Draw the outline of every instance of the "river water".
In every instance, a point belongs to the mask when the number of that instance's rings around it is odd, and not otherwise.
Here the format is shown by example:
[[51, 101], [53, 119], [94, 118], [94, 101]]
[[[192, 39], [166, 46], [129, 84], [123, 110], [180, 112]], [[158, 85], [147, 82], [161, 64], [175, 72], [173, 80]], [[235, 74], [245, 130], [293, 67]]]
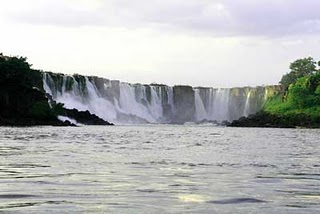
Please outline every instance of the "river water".
[[95, 126], [69, 127], [0, 128], [0, 213], [207, 213], [320, 213], [320, 130], [294, 129], [266, 129], [228, 128], [209, 126], [180, 126], [156, 125], [154, 126], [127, 126], [99, 127]]

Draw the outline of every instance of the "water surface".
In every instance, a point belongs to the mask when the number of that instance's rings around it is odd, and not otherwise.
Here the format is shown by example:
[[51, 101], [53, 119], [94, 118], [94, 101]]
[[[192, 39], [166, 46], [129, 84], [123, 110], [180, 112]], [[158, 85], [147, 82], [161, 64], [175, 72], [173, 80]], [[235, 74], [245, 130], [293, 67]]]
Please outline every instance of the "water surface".
[[315, 130], [226, 128], [210, 126], [159, 126], [129, 126], [99, 127], [95, 126], [73, 127], [0, 128], [0, 212], [9, 213], [320, 213], [320, 130]]

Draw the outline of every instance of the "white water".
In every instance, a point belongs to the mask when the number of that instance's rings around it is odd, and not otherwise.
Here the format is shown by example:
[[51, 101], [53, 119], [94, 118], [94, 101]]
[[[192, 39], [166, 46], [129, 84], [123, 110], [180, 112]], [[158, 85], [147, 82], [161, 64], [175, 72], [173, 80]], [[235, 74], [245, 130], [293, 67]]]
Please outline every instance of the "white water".
[[210, 89], [205, 98], [206, 103], [201, 98], [198, 91], [201, 89], [196, 89], [195, 92], [196, 115], [196, 119], [199, 121], [206, 119], [207, 120], [222, 122], [230, 119], [229, 114], [229, 102], [230, 90], [228, 89]]
[[229, 120], [229, 109], [228, 111], [229, 105], [229, 89], [218, 89], [215, 95], [215, 99], [214, 99], [212, 104], [210, 105], [213, 107], [211, 112], [213, 113], [210, 115], [212, 120], [222, 121], [225, 120]]
[[196, 115], [196, 119], [197, 121], [201, 121], [207, 119], [207, 113], [202, 100], [199, 93], [199, 89], [196, 89], [195, 92], [195, 101]]
[[183, 122], [193, 122], [207, 120], [220, 122], [233, 120], [242, 116], [246, 116], [259, 110], [259, 106], [255, 107], [250, 106], [250, 102], [260, 102], [259, 99], [266, 100], [268, 96], [267, 89], [260, 92], [261, 95], [257, 97], [252, 97], [251, 93], [254, 88], [246, 88], [246, 95], [241, 95], [241, 93], [231, 93], [231, 89], [198, 88], [194, 90], [194, 111], [179, 107], [179, 111], [177, 111], [173, 87], [163, 86], [132, 84], [120, 82], [113, 84], [108, 80], [104, 80], [103, 87], [99, 89], [93, 78], [83, 77], [83, 81], [79, 82], [79, 77], [69, 76], [55, 76], [55, 79], [60, 78], [60, 80], [53, 80], [49, 73], [44, 73], [43, 80], [43, 86], [46, 93], [50, 94], [56, 102], [64, 103], [65, 107], [70, 109], [75, 108], [82, 111], [88, 110], [92, 113], [106, 120], [116, 124], [123, 123], [167, 123], [174, 122], [177, 115], [182, 115], [182, 111], [189, 112], [194, 115], [185, 115], [189, 118], [195, 118], [191, 121], [187, 119]]
[[[128, 83], [120, 83], [120, 98], [119, 107], [121, 107], [117, 110], [122, 113], [129, 114], [131, 114], [142, 118], [145, 119], [150, 122], [156, 122], [156, 118], [154, 118], [152, 114], [152, 110], [149, 108], [150, 104], [149, 106], [137, 101], [136, 99], [136, 95], [135, 88], [131, 87]], [[141, 85], [140, 92], [138, 97], [139, 101], [145, 101], [147, 100], [145, 90], [146, 89], [142, 86]]]
[[[147, 101], [146, 87], [142, 85], [133, 86], [127, 83], [120, 83], [119, 87], [120, 89], [120, 96], [118, 101], [116, 98], [110, 99], [102, 97], [94, 83], [85, 76], [85, 94], [82, 93], [80, 85], [73, 76], [64, 76], [61, 88], [61, 92], [55, 87], [55, 83], [49, 74], [45, 73], [43, 78], [44, 86], [44, 90], [53, 97], [53, 99], [57, 102], [63, 103], [65, 107], [70, 109], [75, 108], [82, 111], [88, 110], [92, 113], [95, 114], [104, 119], [114, 123], [124, 121], [118, 121], [118, 114], [125, 114], [134, 117], [140, 118], [148, 122], [155, 123], [161, 122], [163, 115], [162, 99], [160, 98], [162, 91], [160, 87], [160, 93], [158, 94], [155, 86], [150, 86], [151, 98], [150, 102]], [[67, 78], [73, 79], [72, 89], [67, 92]], [[168, 105], [172, 105], [173, 101], [172, 89], [169, 86], [170, 90], [167, 90], [170, 104]], [[110, 86], [105, 84], [104, 86], [105, 90], [112, 90]]]
[[58, 116], [57, 118], [61, 121], [63, 122], [68, 121], [73, 124], [76, 125], [82, 125], [75, 120], [71, 118], [64, 116]]
[[250, 112], [250, 102], [251, 92], [250, 90], [247, 94], [247, 98], [246, 101], [243, 115], [246, 117], [249, 116]]

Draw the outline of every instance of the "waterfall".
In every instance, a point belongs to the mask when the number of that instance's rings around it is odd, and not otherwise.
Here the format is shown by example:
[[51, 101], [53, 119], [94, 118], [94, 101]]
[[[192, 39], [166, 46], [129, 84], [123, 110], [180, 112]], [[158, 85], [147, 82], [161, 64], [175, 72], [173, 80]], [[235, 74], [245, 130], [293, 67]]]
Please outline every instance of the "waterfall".
[[269, 96], [268, 97], [269, 92], [267, 86], [265, 89], [264, 97], [264, 101], [266, 101], [267, 100]]
[[87, 106], [86, 110], [88, 110], [93, 113], [102, 118], [110, 121], [115, 122], [116, 118], [116, 111], [114, 106], [109, 100], [102, 98], [94, 84], [93, 84], [86, 76], [85, 81], [87, 87], [88, 97], [87, 102]]
[[196, 115], [196, 119], [197, 121], [201, 121], [207, 119], [207, 113], [205, 109], [204, 105], [199, 93], [199, 89], [196, 89], [195, 92], [195, 101]]
[[[85, 81], [86, 87], [86, 91], [87, 97], [80, 93], [81, 90], [80, 85], [74, 77], [67, 76], [63, 76], [63, 79], [61, 87], [61, 91], [56, 88], [56, 84], [50, 75], [45, 73], [44, 76], [44, 89], [47, 93], [51, 95], [56, 102], [63, 103], [65, 107], [71, 109], [75, 108], [81, 111], [85, 111], [88, 110], [92, 113], [104, 119], [112, 122], [116, 120], [116, 114], [115, 110], [113, 106], [109, 101], [104, 99], [100, 97], [95, 87], [89, 80], [86, 76]], [[70, 88], [67, 87], [68, 81], [72, 82], [72, 87]]]
[[207, 107], [206, 105], [207, 113], [208, 117], [206, 118], [209, 120], [221, 122], [224, 121], [229, 120], [229, 97], [230, 93], [229, 89], [210, 89], [209, 92], [207, 100]]
[[172, 113], [175, 114], [175, 109], [174, 100], [173, 89], [172, 87], [168, 87], [167, 90], [168, 104], [171, 108]]
[[70, 109], [75, 108], [81, 111], [88, 111], [110, 122], [116, 123], [150, 123], [195, 122], [206, 120], [219, 122], [226, 121], [230, 121], [259, 111], [262, 107], [269, 94], [268, 89], [272, 95], [272, 87], [244, 88], [219, 89], [209, 88], [193, 88], [189, 86], [176, 86], [172, 87], [164, 85], [151, 85], [133, 84], [127, 83], [95, 77], [87, 77], [79, 75], [68, 75], [48, 73], [43, 73], [43, 89], [57, 102], [63, 103], [65, 107]]
[[[54, 85], [54, 81], [52, 80], [51, 76], [46, 73], [44, 73], [43, 78], [43, 87], [46, 93], [50, 94], [52, 97], [53, 93], [52, 91], [51, 88], [55, 91]], [[49, 86], [50, 82], [53, 85]]]
[[243, 114], [245, 117], [249, 116], [250, 112], [250, 96], [252, 91], [250, 90], [247, 94], [247, 96], [244, 109]]
[[153, 112], [147, 100], [146, 89], [142, 86], [137, 86], [140, 87], [140, 96], [137, 96], [141, 99], [139, 100], [136, 99], [136, 89], [127, 83], [120, 83], [120, 98], [119, 102], [120, 108], [118, 111], [125, 114], [130, 114], [144, 119], [150, 122], [155, 123], [157, 122], [156, 118], [153, 117], [152, 112]]
[[161, 88], [159, 88], [159, 96], [157, 93], [156, 88], [155, 86], [151, 86], [151, 101], [150, 106], [149, 108], [152, 115], [157, 121], [161, 120], [161, 119], [163, 115], [163, 110], [161, 96]]

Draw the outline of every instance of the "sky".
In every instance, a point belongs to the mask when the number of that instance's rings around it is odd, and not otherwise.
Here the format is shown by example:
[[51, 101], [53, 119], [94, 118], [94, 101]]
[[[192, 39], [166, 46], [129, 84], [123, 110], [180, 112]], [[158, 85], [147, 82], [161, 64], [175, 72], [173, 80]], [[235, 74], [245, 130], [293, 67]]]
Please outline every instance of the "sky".
[[320, 0], [303, 1], [299, 0], [9, 0], [0, 0], [0, 51], [7, 55], [26, 56], [34, 68], [58, 73], [92, 75], [134, 83], [161, 83], [169, 85], [184, 85], [218, 87], [251, 86], [277, 84], [283, 74], [289, 71], [289, 64], [299, 58], [311, 56], [320, 61]]

